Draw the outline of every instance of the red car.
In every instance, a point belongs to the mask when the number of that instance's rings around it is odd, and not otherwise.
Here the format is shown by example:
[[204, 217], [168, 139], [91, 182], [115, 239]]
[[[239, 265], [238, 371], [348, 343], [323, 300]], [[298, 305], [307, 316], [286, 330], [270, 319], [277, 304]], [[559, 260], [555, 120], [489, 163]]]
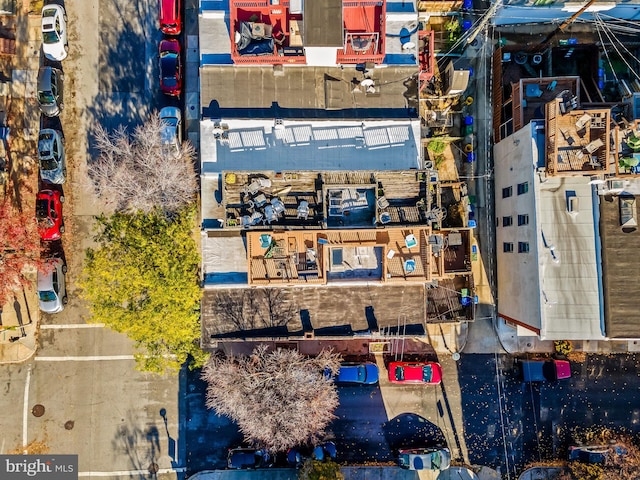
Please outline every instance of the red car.
[[393, 383], [400, 383], [431, 384], [435, 385], [440, 383], [442, 378], [442, 369], [440, 364], [435, 362], [390, 362], [388, 370], [389, 381]]
[[160, 89], [163, 93], [172, 96], [179, 96], [181, 93], [182, 82], [181, 71], [180, 44], [177, 39], [164, 39], [160, 42], [159, 51]]
[[64, 203], [64, 197], [59, 190], [42, 190], [37, 194], [36, 201], [36, 216], [39, 232], [42, 240], [49, 241], [59, 240], [64, 230], [62, 211], [62, 203]]
[[181, 32], [181, 4], [180, 0], [159, 0], [159, 18], [160, 30], [167, 35], [179, 35]]

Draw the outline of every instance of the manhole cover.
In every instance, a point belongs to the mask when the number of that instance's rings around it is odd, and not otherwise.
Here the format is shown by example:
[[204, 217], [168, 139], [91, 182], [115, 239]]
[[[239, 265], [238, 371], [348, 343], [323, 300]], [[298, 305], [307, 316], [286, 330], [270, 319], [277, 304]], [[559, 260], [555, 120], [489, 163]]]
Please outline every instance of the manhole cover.
[[40, 404], [36, 404], [32, 409], [32, 413], [35, 417], [39, 417], [43, 416], [45, 412], [45, 408], [44, 406]]
[[158, 464], [154, 463], [153, 463], [149, 466], [148, 470], [150, 474], [157, 474], [159, 470], [159, 468]]
[[74, 421], [70, 420], [64, 424], [64, 428], [67, 430], [72, 430], [74, 427]]

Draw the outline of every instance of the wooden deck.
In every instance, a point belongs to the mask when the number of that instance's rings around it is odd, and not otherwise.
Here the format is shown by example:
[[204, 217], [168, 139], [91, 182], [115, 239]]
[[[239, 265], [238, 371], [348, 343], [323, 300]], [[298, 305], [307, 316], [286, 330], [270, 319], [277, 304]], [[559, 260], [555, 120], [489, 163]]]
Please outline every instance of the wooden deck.
[[[250, 201], [254, 198], [247, 193], [249, 185], [257, 179], [266, 179], [271, 185], [260, 189], [268, 198], [277, 197], [284, 203], [285, 213], [272, 224], [265, 225], [262, 221], [249, 228], [253, 230], [269, 230], [280, 227], [314, 229], [327, 228], [327, 216], [326, 193], [327, 189], [356, 187], [374, 190], [374, 199], [376, 205], [371, 206], [377, 219], [382, 212], [389, 214], [386, 226], [403, 225], [422, 225], [427, 223], [426, 212], [439, 205], [438, 184], [430, 185], [431, 180], [426, 172], [411, 171], [314, 171], [278, 172], [268, 171], [246, 172], [222, 172], [222, 205], [224, 206], [226, 219], [224, 228], [242, 229], [241, 218], [252, 214]], [[299, 220], [297, 209], [302, 201], [308, 202], [309, 210], [308, 218]], [[383, 195], [388, 202], [388, 206], [380, 207], [376, 202]]]
[[[352, 281], [359, 281], [389, 283], [403, 283], [412, 282], [425, 283], [444, 275], [444, 255], [434, 255], [429, 240], [431, 233], [430, 227], [396, 227], [388, 229], [296, 231], [273, 232], [265, 233], [253, 231], [247, 232], [247, 246], [249, 279], [249, 285], [283, 285], [328, 284], [330, 251], [335, 248], [373, 247], [381, 250], [381, 260], [374, 270], [378, 271], [379, 278], [371, 278], [371, 269], [368, 269], [366, 278], [351, 278]], [[409, 248], [406, 240], [409, 235], [414, 235], [417, 244]]]
[[561, 99], [556, 99], [546, 105], [547, 154], [546, 165], [547, 173], [551, 175], [559, 175], [576, 174], [583, 175], [587, 172], [602, 173], [608, 171], [610, 124], [610, 111], [605, 109], [597, 110], [575, 110], [562, 114], [559, 107]]

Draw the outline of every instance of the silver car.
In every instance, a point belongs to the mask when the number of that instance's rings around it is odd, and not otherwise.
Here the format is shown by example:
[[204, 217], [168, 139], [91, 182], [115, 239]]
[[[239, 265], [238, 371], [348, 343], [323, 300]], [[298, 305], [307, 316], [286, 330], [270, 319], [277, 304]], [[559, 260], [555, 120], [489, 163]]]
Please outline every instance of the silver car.
[[47, 261], [46, 271], [42, 272], [38, 269], [37, 280], [37, 284], [40, 310], [46, 313], [57, 313], [63, 310], [67, 303], [66, 280], [65, 275], [67, 271], [67, 266], [61, 258], [52, 258]]
[[64, 73], [59, 69], [48, 66], [41, 66], [38, 72], [37, 85], [37, 98], [40, 109], [47, 117], [57, 117], [63, 108], [63, 95]]
[[67, 27], [66, 22], [67, 18], [63, 7], [55, 4], [44, 5], [42, 12], [42, 20], [41, 24], [43, 53], [49, 60], [58, 61], [64, 60], [67, 56]]
[[164, 155], [170, 155], [176, 157], [180, 156], [180, 147], [182, 143], [182, 136], [181, 113], [180, 109], [176, 107], [165, 107], [160, 110], [159, 116], [163, 126], [161, 133], [161, 138], [162, 150]]
[[66, 165], [64, 143], [64, 139], [59, 131], [52, 129], [42, 129], [39, 134], [38, 141], [38, 156], [40, 171], [40, 176], [42, 180], [53, 184], [63, 184], [66, 179]]

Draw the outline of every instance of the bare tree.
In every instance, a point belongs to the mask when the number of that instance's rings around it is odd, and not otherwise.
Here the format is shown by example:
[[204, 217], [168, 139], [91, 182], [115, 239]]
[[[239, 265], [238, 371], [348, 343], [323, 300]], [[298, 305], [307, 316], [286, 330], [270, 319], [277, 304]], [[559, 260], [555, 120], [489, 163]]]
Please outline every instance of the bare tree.
[[168, 213], [175, 212], [181, 207], [194, 201], [197, 187], [197, 181], [193, 163], [195, 156], [195, 150], [189, 142], [185, 142], [175, 148], [169, 148], [163, 143], [161, 134], [165, 126], [155, 112], [147, 122], [137, 127], [131, 136], [127, 133], [126, 128], [122, 126], [110, 133], [99, 124], [95, 132], [95, 145], [99, 153], [98, 158], [88, 164], [89, 174], [98, 195], [108, 203], [114, 205], [116, 210], [131, 213], [139, 211], [147, 213], [157, 208]]
[[339, 404], [335, 384], [323, 374], [326, 369], [337, 373], [340, 357], [336, 354], [324, 351], [314, 358], [308, 358], [293, 350], [279, 349], [270, 352], [266, 345], [261, 345], [249, 356], [224, 358], [212, 357], [203, 370], [202, 377], [208, 384], [207, 395], [207, 407], [215, 409], [218, 414], [229, 417], [237, 423], [247, 442], [276, 452], [285, 450], [296, 445], [319, 442], [325, 433], [325, 428], [336, 417], [333, 413]]

